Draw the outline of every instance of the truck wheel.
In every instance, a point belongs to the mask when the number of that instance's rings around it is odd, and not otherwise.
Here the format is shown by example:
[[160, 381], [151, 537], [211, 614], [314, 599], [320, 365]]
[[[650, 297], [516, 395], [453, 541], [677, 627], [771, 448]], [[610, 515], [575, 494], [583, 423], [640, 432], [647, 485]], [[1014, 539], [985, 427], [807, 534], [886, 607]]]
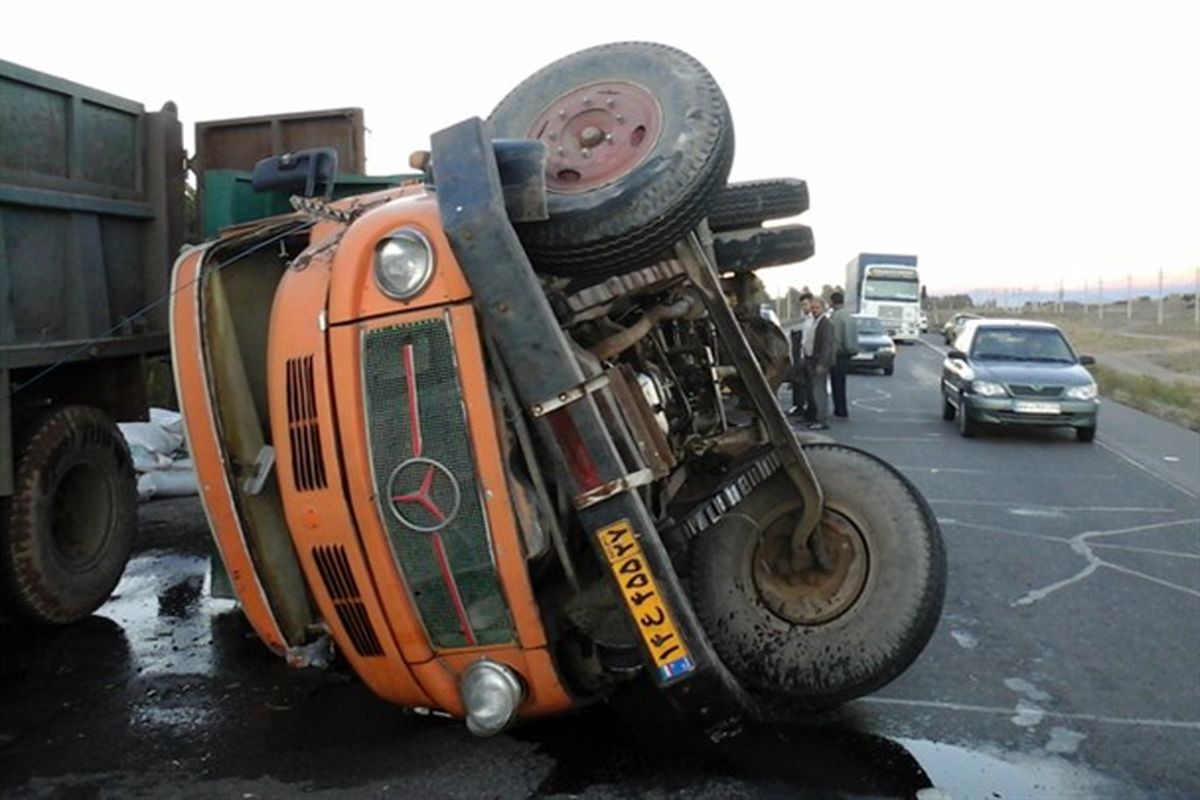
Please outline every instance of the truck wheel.
[[798, 179], [772, 179], [728, 184], [717, 193], [709, 207], [708, 220], [710, 228], [714, 231], [721, 231], [758, 226], [765, 221], [785, 218], [801, 214], [809, 208], [809, 195], [806, 181]]
[[662, 45], [636, 42], [605, 45], [574, 53], [534, 73], [502, 100], [488, 118], [497, 137], [543, 140], [548, 150], [547, 177], [549, 220], [517, 225], [518, 234], [535, 267], [547, 273], [595, 279], [641, 267], [658, 259], [707, 215], [711, 199], [725, 183], [732, 162], [734, 146], [732, 121], [724, 96], [708, 71], [688, 54]]
[[791, 532], [800, 515], [801, 499], [785, 474], [778, 474], [700, 536], [694, 552], [692, 588], [696, 611], [719, 656], [746, 687], [760, 697], [764, 708], [813, 710], [832, 706], [878, 689], [900, 674], [926, 646], [940, 616], [946, 581], [945, 556], [938, 526], [929, 506], [911, 484], [887, 464], [864, 452], [843, 446], [821, 444], [804, 448], [824, 491], [825, 507], [809, 563], [795, 570], [788, 557]]
[[115, 423], [99, 409], [86, 406], [66, 406], [51, 411], [35, 424], [17, 463], [15, 491], [7, 503], [5, 525], [0, 538], [0, 588], [13, 614], [32, 622], [56, 624], [72, 622], [89, 615], [107, 599], [120, 578], [128, 558], [136, 519], [136, 482], [129, 451]]

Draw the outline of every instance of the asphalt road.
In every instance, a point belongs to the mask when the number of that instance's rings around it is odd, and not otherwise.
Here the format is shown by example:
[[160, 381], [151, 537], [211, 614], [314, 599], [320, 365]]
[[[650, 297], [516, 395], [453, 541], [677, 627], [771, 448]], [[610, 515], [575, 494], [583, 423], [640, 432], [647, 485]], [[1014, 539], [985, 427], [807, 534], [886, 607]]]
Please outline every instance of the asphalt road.
[[1200, 797], [1200, 436], [1107, 403], [1095, 443], [1081, 445], [1068, 432], [990, 432], [966, 441], [941, 419], [937, 385], [941, 358], [932, 345], [902, 347], [893, 377], [853, 376], [851, 419], [834, 424], [833, 439], [875, 452], [902, 468], [930, 500], [940, 520], [950, 561], [945, 616], [928, 648], [911, 669], [877, 694], [795, 728], [755, 729], [711, 752], [655, 730], [638, 730], [606, 708], [527, 726], [491, 740], [474, 740], [459, 723], [411, 714], [376, 700], [345, 672], [290, 671], [257, 642], [231, 604], [206, 596], [205, 520], [193, 500], [160, 501], [143, 506], [140, 549], [114, 599], [88, 622], [49, 632], [0, 627], [0, 795], [16, 797], [290, 797], [304, 792], [333, 797], [797, 797], [1113, 798]]

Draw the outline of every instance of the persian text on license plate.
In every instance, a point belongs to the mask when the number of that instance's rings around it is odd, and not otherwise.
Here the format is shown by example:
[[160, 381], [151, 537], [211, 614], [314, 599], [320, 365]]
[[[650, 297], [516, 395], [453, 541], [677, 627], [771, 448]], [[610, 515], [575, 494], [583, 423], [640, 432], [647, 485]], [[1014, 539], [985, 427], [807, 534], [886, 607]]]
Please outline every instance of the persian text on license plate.
[[858, 353], [850, 357], [854, 360], [871, 360], [875, 357], [873, 353]]
[[653, 658], [660, 682], [666, 681], [695, 669], [695, 664], [668, 611], [666, 603], [659, 591], [632, 525], [625, 519], [600, 529], [597, 534], [606, 557], [619, 585], [627, 607], [641, 636]]
[[1057, 414], [1061, 413], [1061, 407], [1059, 403], [1047, 402], [1021, 401], [1014, 402], [1014, 410], [1019, 413], [1038, 414]]

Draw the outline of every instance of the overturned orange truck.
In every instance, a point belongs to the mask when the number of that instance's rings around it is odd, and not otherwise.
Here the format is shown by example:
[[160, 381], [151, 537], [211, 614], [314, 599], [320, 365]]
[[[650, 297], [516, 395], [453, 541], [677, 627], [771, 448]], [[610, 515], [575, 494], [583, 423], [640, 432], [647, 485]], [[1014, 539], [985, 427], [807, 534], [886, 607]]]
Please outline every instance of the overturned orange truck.
[[632, 684], [651, 685], [682, 718], [709, 729], [737, 719], [823, 708], [874, 690], [905, 670], [927, 642], [941, 611], [946, 564], [935, 519], [915, 488], [889, 465], [853, 447], [797, 439], [776, 403], [782, 335], [748, 296], [753, 270], [811, 256], [811, 233], [801, 224], [762, 227], [762, 221], [803, 212], [809, 200], [802, 180], [726, 184], [734, 149], [729, 109], [713, 77], [690, 56], [662, 45], [629, 43], [582, 50], [523, 81], [485, 120], [470, 119], [432, 135], [430, 151], [416, 156], [424, 177], [392, 190], [328, 202], [319, 196], [334, 174], [321, 152], [282, 155], [258, 165], [261, 186], [295, 186], [294, 213], [236, 227], [180, 256], [173, 275], [172, 341], [177, 383], [214, 539], [247, 618], [267, 646], [296, 665], [311, 663], [329, 641], [373, 691], [388, 701], [462, 717], [477, 735], [496, 734], [515, 722], [610, 698]]

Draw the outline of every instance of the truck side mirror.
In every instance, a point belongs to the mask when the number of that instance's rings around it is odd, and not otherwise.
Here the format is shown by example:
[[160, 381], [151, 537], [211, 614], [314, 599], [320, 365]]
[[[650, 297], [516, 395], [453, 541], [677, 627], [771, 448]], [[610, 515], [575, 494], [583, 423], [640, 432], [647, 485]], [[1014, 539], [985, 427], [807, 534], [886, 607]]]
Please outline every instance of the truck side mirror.
[[307, 197], [315, 197], [317, 184], [323, 184], [325, 198], [331, 197], [337, 174], [338, 157], [335, 149], [326, 147], [308, 149], [269, 157], [256, 163], [252, 175], [252, 187], [255, 192], [263, 192], [281, 190]]

